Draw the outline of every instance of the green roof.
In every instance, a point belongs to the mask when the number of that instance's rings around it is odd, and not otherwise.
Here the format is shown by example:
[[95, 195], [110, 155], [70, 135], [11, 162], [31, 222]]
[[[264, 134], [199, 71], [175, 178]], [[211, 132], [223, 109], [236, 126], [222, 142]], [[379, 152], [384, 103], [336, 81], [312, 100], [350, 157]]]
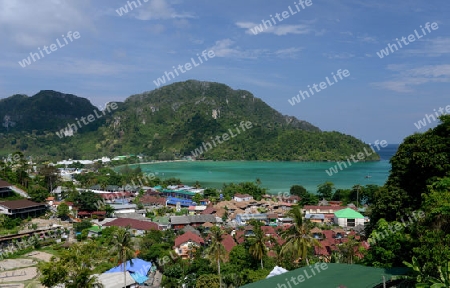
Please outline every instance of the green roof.
[[89, 229], [89, 231], [96, 232], [101, 232], [102, 228], [98, 226], [91, 226]]
[[339, 210], [334, 213], [337, 218], [342, 218], [359, 219], [364, 219], [364, 216], [358, 212], [350, 208], [344, 208], [346, 209]]
[[[334, 288], [338, 287], [355, 288], [372, 288], [383, 283], [383, 275], [387, 283], [391, 280], [393, 276], [404, 275], [409, 271], [409, 268], [382, 268], [368, 267], [354, 264], [322, 263], [317, 263], [318, 266], [313, 265], [304, 267], [275, 276], [253, 283], [240, 287], [243, 288], [287, 288], [291, 287], [314, 288]], [[296, 282], [291, 281], [293, 277]]]

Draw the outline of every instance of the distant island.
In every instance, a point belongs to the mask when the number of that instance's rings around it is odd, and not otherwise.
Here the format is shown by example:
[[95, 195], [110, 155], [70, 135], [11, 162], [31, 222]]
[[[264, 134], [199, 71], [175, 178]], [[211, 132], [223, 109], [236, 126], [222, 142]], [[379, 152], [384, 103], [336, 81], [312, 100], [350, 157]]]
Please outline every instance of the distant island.
[[[24, 95], [16, 95], [0, 100], [0, 117], [2, 124], [0, 131], [0, 150], [4, 155], [19, 150], [25, 154], [52, 159], [95, 159], [103, 156], [114, 157], [120, 155], [142, 155], [147, 160], [173, 160], [191, 157], [197, 160], [260, 160], [283, 161], [343, 161], [352, 155], [371, 147], [354, 137], [337, 132], [325, 132], [307, 122], [291, 116], [283, 115], [246, 90], [234, 90], [225, 84], [189, 80], [168, 85], [152, 91], [130, 96], [123, 102], [110, 103], [112, 108], [106, 113], [102, 112], [85, 98], [49, 90], [44, 90], [31, 97]], [[363, 161], [379, 161], [379, 155], [375, 153]], [[250, 122], [252, 129], [244, 129]]]

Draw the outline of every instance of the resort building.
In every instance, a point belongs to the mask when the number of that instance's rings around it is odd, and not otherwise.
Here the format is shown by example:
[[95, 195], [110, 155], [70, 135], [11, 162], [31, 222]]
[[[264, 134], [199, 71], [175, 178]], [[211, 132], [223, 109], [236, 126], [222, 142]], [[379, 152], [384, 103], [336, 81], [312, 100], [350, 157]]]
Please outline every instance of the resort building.
[[30, 216], [34, 216], [34, 217], [38, 216], [44, 212], [47, 208], [46, 203], [38, 203], [31, 201], [27, 199], [19, 199], [21, 200], [16, 200], [0, 202], [0, 213], [8, 216], [26, 218]]
[[346, 208], [335, 212], [334, 215], [334, 223], [344, 228], [353, 228], [359, 225], [365, 226], [364, 225], [365, 220], [363, 215], [356, 211], [350, 208]]

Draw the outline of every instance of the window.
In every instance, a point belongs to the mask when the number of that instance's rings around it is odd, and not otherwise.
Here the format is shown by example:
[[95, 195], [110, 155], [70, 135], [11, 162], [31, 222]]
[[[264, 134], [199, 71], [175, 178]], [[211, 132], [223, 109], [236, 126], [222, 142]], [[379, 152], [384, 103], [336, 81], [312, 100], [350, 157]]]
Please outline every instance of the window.
[[355, 227], [355, 219], [347, 219], [347, 227]]

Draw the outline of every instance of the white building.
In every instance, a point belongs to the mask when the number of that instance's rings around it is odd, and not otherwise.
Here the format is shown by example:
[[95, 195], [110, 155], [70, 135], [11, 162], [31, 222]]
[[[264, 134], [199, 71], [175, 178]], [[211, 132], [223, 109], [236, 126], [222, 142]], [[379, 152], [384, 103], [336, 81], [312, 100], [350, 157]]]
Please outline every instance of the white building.
[[344, 208], [346, 209], [339, 210], [334, 213], [334, 223], [344, 228], [353, 228], [359, 225], [364, 225], [365, 220], [363, 215], [356, 211], [350, 208]]

